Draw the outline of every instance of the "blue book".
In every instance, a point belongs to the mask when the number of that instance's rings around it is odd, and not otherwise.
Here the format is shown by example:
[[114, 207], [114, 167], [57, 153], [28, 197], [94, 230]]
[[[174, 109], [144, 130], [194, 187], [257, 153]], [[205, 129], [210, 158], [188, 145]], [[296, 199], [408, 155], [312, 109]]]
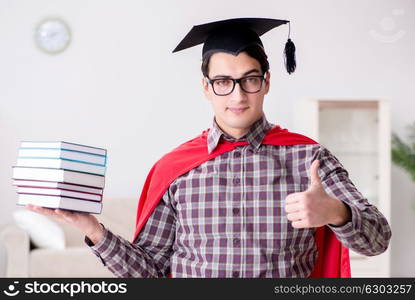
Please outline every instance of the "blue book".
[[18, 155], [17, 166], [24, 167], [31, 167], [50, 168], [63, 169], [101, 175], [105, 175], [107, 158], [107, 153], [106, 149], [84, 145], [59, 141], [22, 141], [21, 144]]

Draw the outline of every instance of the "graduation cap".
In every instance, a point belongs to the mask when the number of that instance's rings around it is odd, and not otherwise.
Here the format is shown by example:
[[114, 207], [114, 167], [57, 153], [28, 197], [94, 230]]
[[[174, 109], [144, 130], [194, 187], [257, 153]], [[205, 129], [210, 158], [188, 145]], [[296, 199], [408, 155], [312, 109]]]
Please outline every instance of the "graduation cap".
[[[286, 24], [290, 25], [290, 21], [286, 20], [263, 18], [235, 18], [193, 26], [193, 27], [173, 51], [173, 53], [182, 50], [198, 45], [203, 43], [202, 58], [211, 53], [218, 52], [224, 52], [237, 55], [249, 46], [257, 45], [263, 48], [263, 45], [260, 36], [272, 29], [281, 25]], [[290, 29], [284, 51], [284, 60], [287, 71], [290, 74], [294, 72], [296, 67], [295, 52], [295, 46], [290, 37]]]

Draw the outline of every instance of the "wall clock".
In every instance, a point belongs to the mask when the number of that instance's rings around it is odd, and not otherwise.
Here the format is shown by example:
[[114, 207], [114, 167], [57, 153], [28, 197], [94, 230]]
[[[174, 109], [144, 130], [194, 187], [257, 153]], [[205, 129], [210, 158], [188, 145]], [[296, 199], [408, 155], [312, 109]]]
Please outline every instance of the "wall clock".
[[71, 40], [71, 32], [69, 26], [62, 20], [58, 18], [49, 18], [44, 20], [38, 24], [35, 30], [35, 42], [39, 49], [49, 54], [56, 54], [60, 53], [66, 49], [69, 45]]

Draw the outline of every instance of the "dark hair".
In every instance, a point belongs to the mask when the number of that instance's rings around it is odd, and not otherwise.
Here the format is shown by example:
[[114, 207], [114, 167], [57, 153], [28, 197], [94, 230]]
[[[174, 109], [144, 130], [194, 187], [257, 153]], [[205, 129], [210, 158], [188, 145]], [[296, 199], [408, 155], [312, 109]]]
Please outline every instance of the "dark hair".
[[[265, 74], [269, 69], [269, 65], [268, 58], [263, 48], [257, 45], [252, 45], [243, 50], [242, 52], [246, 52], [248, 56], [249, 56], [255, 59], [260, 63], [262, 74]], [[218, 52], [214, 52], [205, 56], [205, 57], [202, 62], [201, 69], [203, 76], [208, 77], [209, 69], [209, 62], [212, 55]]]

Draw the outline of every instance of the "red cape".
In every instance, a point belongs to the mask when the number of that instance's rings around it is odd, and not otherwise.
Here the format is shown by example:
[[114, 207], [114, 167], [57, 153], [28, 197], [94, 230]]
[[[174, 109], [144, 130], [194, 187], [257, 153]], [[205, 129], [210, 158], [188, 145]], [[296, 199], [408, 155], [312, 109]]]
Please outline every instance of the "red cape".
[[[154, 164], [147, 177], [139, 200], [137, 214], [136, 225], [136, 229], [133, 240], [134, 241], [138, 235], [169, 186], [175, 179], [201, 164], [214, 158], [219, 155], [234, 149], [239, 145], [247, 145], [249, 142], [231, 142], [221, 139], [220, 142], [213, 152], [209, 154], [207, 148], [207, 140], [208, 130], [204, 130], [200, 135], [193, 139], [182, 144], [162, 157], [159, 161]], [[316, 229], [315, 238], [318, 251], [318, 256], [316, 264], [311, 276], [320, 278], [327, 277], [350, 277], [350, 263], [348, 249], [343, 247], [329, 227], [324, 226]], [[314, 140], [302, 135], [290, 132], [286, 129], [282, 129], [278, 125], [268, 131], [261, 144], [277, 145], [318, 144]]]

